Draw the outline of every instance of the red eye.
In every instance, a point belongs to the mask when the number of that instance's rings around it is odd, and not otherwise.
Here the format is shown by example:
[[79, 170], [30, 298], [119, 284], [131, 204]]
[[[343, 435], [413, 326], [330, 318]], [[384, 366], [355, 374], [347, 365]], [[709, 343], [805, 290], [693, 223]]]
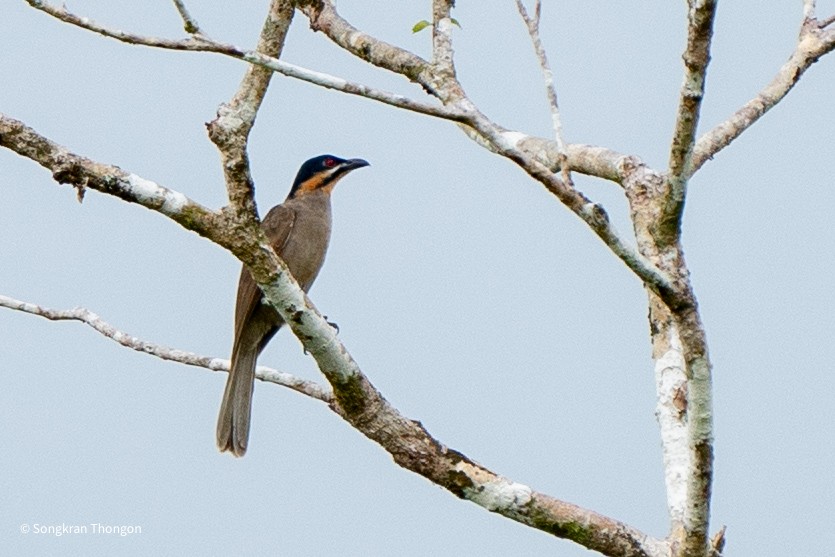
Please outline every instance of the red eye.
[[324, 160], [324, 166], [330, 168], [336, 166], [336, 161], [332, 158], [328, 158]]

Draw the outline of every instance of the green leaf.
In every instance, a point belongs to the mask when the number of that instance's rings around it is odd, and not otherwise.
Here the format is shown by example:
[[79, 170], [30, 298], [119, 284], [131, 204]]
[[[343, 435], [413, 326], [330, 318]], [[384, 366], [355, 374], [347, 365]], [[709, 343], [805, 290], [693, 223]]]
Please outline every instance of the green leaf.
[[460, 28], [462, 28], [458, 20], [454, 18], [450, 18], [451, 23], [459, 27]]
[[416, 23], [412, 29], [412, 32], [415, 33], [422, 31], [425, 28], [431, 25], [431, 23], [425, 20], [422, 20], [417, 23]]

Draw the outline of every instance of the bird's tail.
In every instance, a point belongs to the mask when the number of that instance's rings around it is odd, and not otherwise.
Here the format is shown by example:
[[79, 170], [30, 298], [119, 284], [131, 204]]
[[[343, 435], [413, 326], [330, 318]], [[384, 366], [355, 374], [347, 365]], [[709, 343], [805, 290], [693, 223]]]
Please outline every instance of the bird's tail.
[[237, 345], [233, 347], [230, 370], [225, 389], [218, 419], [216, 435], [218, 448], [222, 451], [229, 451], [238, 457], [243, 456], [246, 452], [250, 426], [251, 405], [258, 351], [256, 347], [250, 348]]

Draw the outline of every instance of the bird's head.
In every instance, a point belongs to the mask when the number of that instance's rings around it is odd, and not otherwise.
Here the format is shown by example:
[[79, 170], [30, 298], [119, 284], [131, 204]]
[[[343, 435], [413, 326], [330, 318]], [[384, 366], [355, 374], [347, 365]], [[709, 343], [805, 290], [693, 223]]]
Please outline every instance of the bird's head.
[[303, 163], [298, 172], [287, 199], [295, 198], [316, 191], [324, 191], [329, 194], [338, 181], [353, 170], [370, 165], [367, 161], [358, 158], [345, 160], [332, 155], [321, 155], [310, 159]]

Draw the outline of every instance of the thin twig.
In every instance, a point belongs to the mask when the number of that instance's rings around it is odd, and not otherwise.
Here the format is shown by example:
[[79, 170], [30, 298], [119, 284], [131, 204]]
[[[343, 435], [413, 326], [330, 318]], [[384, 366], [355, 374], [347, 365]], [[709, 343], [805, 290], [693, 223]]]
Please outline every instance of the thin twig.
[[[168, 347], [140, 339], [122, 331], [105, 321], [96, 313], [81, 307], [65, 310], [52, 309], [0, 295], [0, 307], [2, 307], [35, 315], [54, 321], [68, 320], [82, 322], [106, 337], [128, 348], [163, 359], [210, 370], [229, 372], [230, 360], [215, 357], [203, 356], [194, 353]], [[320, 384], [302, 379], [291, 374], [260, 365], [256, 371], [256, 377], [263, 381], [283, 386], [310, 397], [329, 404], [333, 399], [332, 393]]]
[[183, 21], [185, 31], [190, 34], [195, 35], [203, 35], [199, 25], [195, 18], [190, 13], [182, 0], [173, 0], [176, 7]]
[[534, 16], [530, 18], [522, 0], [516, 0], [517, 8], [526, 25], [539, 62], [543, 76], [558, 152], [562, 179], [570, 187], [574, 187], [567, 155], [567, 146], [564, 137], [558, 101], [553, 72], [548, 61], [546, 52], [542, 43], [539, 31], [541, 19], [541, 0], [536, 0]]
[[268, 68], [283, 75], [349, 94], [364, 97], [407, 110], [449, 120], [460, 121], [465, 117], [461, 110], [450, 107], [433, 105], [413, 100], [401, 95], [370, 87], [334, 76], [287, 63], [259, 53], [196, 35], [180, 40], [176, 40], [140, 35], [109, 28], [96, 23], [89, 19], [72, 14], [63, 7], [59, 7], [37, 0], [25, 0], [33, 7], [67, 23], [125, 43], [173, 50], [203, 52], [213, 52]]
[[835, 14], [832, 15], [824, 19], [819, 21], [818, 26], [820, 29], [824, 29], [830, 25], [834, 22], [835, 22]]
[[534, 16], [530, 17], [522, 1], [516, 0], [517, 8], [527, 27], [542, 71], [555, 134], [558, 150], [564, 154], [566, 150], [558, 102], [554, 81], [554, 75], [548, 61], [546, 52], [543, 46], [539, 30], [541, 18], [541, 0], [536, 0]]

